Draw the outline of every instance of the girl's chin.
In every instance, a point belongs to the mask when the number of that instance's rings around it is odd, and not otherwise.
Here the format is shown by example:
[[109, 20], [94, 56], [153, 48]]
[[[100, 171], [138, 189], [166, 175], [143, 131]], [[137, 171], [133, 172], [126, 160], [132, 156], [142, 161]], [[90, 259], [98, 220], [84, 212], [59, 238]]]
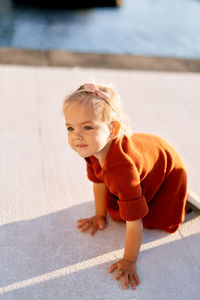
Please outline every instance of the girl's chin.
[[85, 158], [90, 156], [92, 155], [86, 155], [85, 153], [85, 155], [78, 153], [79, 156], [83, 158]]
[[98, 149], [100, 148], [93, 149], [93, 151], [90, 150], [85, 148], [86, 149], [82, 148], [82, 150], [80, 147], [79, 149], [75, 149], [75, 150], [80, 157], [84, 158], [97, 155], [98, 154], [101, 152], [102, 148]]
[[93, 155], [94, 154], [86, 151], [76, 151], [79, 156], [83, 158], [85, 158]]

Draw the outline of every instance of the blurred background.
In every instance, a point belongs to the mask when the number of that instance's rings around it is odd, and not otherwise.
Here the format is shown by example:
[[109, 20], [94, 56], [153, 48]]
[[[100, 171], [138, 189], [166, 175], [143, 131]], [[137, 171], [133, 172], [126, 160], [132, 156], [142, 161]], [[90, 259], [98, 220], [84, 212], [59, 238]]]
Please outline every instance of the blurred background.
[[0, 0], [0, 47], [5, 47], [25, 49], [50, 50], [50, 49], [76, 52], [137, 55], [142, 56], [155, 56], [200, 59], [200, 0], [139, 0], [103, 1], [80, 1], [57, 0], [53, 1], [39, 0], [35, 0], [37, 5], [33, 5], [33, 0]]

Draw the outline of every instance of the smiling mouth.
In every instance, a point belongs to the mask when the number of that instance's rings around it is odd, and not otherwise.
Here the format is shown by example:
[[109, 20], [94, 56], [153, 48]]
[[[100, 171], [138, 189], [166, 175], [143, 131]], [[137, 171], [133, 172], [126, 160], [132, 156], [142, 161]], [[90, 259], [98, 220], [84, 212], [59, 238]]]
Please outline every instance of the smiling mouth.
[[84, 144], [83, 144], [79, 144], [75, 146], [78, 148], [84, 148], [88, 146]]

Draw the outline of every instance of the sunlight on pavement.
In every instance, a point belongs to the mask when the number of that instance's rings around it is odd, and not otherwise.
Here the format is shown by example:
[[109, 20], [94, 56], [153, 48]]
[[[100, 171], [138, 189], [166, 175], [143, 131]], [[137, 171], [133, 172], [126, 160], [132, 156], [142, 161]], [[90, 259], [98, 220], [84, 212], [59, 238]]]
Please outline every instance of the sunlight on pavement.
[[[0, 288], [0, 295], [11, 291], [27, 287], [36, 284], [67, 275], [93, 267], [110, 262], [117, 259], [120, 259], [123, 255], [124, 248], [118, 250], [107, 253], [82, 262], [71, 265], [70, 266], [55, 270], [51, 272], [22, 281], [13, 283], [13, 284], [5, 286], [4, 287]], [[182, 237], [178, 234], [173, 234], [175, 235], [167, 235], [166, 237], [150, 242], [141, 245], [141, 252], [175, 241], [176, 240], [180, 240], [181, 238]]]

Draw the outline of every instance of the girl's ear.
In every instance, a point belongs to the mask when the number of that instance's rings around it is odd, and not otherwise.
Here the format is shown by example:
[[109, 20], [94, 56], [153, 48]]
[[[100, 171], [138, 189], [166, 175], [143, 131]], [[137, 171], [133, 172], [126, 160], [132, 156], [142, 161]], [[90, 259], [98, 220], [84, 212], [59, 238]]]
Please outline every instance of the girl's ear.
[[111, 135], [111, 138], [114, 138], [118, 136], [121, 126], [120, 122], [116, 121], [114, 121], [110, 124], [112, 125], [111, 133], [110, 137]]

